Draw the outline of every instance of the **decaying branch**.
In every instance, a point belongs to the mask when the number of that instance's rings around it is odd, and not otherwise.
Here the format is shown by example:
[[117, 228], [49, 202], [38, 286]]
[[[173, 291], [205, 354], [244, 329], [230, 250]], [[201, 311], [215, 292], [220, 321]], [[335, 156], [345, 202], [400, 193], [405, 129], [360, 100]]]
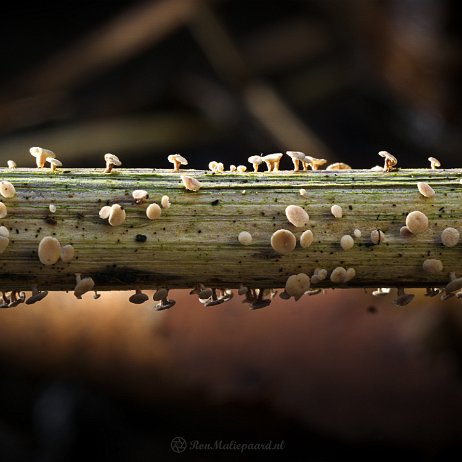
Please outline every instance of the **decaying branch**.
[[[460, 243], [451, 247], [441, 244], [441, 234], [446, 227], [461, 228], [461, 170], [402, 170], [386, 173], [367, 170], [252, 173], [215, 173], [192, 170], [179, 171], [199, 180], [202, 185], [198, 191], [187, 191], [180, 179], [180, 175], [169, 170], [138, 170], [118, 169], [106, 175], [102, 169], [65, 169], [53, 173], [44, 169], [0, 169], [0, 181], [10, 181], [16, 189], [16, 196], [2, 199], [8, 213], [0, 221], [9, 231], [9, 244], [0, 256], [0, 290], [30, 290], [34, 287], [49, 290], [74, 290], [76, 273], [93, 279], [97, 290], [124, 290], [166, 288], [191, 288], [201, 285], [213, 288], [275, 288], [284, 287], [290, 275], [304, 273], [312, 276], [316, 268], [327, 270], [327, 277], [310, 288], [337, 287], [444, 287], [449, 281], [449, 273], [462, 273]], [[56, 237], [62, 246], [71, 244], [76, 252], [70, 261], [44, 265], [38, 259], [38, 245], [45, 236]], [[298, 240], [293, 252], [282, 255], [273, 250], [270, 240], [274, 232], [281, 229], [290, 230]], [[420, 211], [428, 217], [429, 225], [425, 232], [415, 235], [399, 232], [411, 211]], [[123, 224], [112, 226], [98, 215], [102, 206], [119, 204], [127, 215]], [[288, 205], [300, 205], [309, 215], [308, 225], [298, 228], [288, 222], [285, 210]], [[329, 275], [337, 267], [354, 268], [356, 275], [346, 283], [333, 283]], [[145, 211], [152, 202], [160, 204], [163, 195], [169, 196], [170, 207], [162, 208], [159, 218], [149, 220]], [[435, 192], [434, 197], [424, 197], [417, 188], [417, 182], [427, 182]], [[302, 248], [298, 239], [309, 228], [314, 237], [310, 247]], [[144, 201], [132, 198], [133, 190], [146, 190], [150, 196]], [[353, 246], [345, 251], [340, 244], [344, 235], [353, 237]], [[251, 234], [251, 244], [240, 244], [238, 236], [243, 230]], [[342, 218], [335, 218], [330, 210], [334, 203], [342, 208]], [[431, 259], [441, 260], [442, 270], [427, 264], [424, 270], [424, 262]], [[351, 247], [351, 239], [343, 239], [344, 248]]]

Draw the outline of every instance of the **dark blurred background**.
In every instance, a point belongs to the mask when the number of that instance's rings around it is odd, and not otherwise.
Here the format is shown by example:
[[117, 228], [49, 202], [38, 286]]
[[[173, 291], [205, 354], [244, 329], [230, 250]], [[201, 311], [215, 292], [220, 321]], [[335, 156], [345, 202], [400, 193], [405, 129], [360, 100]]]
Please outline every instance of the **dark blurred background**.
[[[115, 152], [127, 167], [169, 167], [166, 156], [176, 151], [185, 154], [193, 168], [204, 168], [212, 160], [245, 165], [248, 155], [293, 150], [367, 169], [380, 162], [377, 151], [390, 150], [404, 167], [428, 167], [427, 156], [434, 155], [448, 168], [458, 166], [461, 132], [460, 82], [461, 78], [460, 30], [455, 0], [249, 0], [69, 1], [59, 3], [15, 1], [2, 7], [0, 34], [0, 163], [13, 159], [21, 167], [33, 167], [29, 146], [52, 148], [67, 167], [103, 167], [103, 153]], [[74, 300], [71, 294], [54, 294], [35, 306], [0, 311], [0, 460], [79, 460], [93, 456], [112, 460], [237, 459], [239, 451], [188, 450], [176, 455], [169, 442], [178, 435], [189, 441], [285, 442], [284, 450], [245, 452], [243, 456], [290, 460], [387, 459], [398, 454], [414, 458], [449, 458], [450, 449], [461, 449], [462, 355], [460, 302], [425, 298], [420, 290], [412, 304], [402, 309], [392, 306], [392, 296], [378, 299], [359, 291], [337, 291], [287, 304], [277, 298], [268, 309], [251, 312], [235, 298], [223, 307], [205, 309], [185, 291], [176, 293], [177, 305], [167, 312], [154, 312], [149, 302], [138, 307], [128, 303], [128, 293], [107, 293], [98, 300]]]

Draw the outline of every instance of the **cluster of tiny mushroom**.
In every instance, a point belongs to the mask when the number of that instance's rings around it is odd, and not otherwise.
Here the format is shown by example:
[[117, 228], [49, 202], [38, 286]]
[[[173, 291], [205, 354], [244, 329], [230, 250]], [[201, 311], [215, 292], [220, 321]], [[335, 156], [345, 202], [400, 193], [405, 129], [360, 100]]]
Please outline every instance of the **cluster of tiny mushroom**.
[[[318, 288], [312, 288], [312, 284], [316, 285], [328, 277], [328, 271], [323, 268], [316, 268], [311, 276], [305, 273], [294, 274], [288, 277], [284, 291], [279, 295], [283, 299], [293, 298], [298, 301], [303, 295], [313, 295], [323, 292]], [[45, 236], [38, 245], [38, 258], [43, 265], [54, 265], [60, 260], [65, 263], [69, 262], [73, 259], [75, 252], [71, 244], [62, 246], [58, 240], [51, 236]], [[219, 305], [233, 298], [233, 292], [229, 289], [208, 288], [199, 283], [190, 293], [197, 295], [200, 302], [207, 307]], [[276, 294], [274, 289], [255, 289], [241, 285], [237, 292], [245, 297], [243, 302], [248, 303], [251, 309], [258, 309], [269, 305]], [[170, 199], [166, 195], [161, 198], [160, 205], [154, 202], [146, 205], [149, 195], [146, 190], [136, 190], [131, 193], [136, 204], [145, 208], [147, 219], [154, 220], [161, 216], [162, 210], [170, 207]], [[44, 298], [48, 292], [39, 290], [34, 286], [30, 297], [26, 300], [25, 293], [21, 291], [2, 292], [0, 307], [14, 307], [21, 303], [32, 304]], [[274, 251], [281, 255], [289, 254], [296, 248], [297, 240], [291, 230], [279, 229], [272, 234], [270, 242]], [[286, 151], [287, 156], [292, 160], [294, 172], [300, 172], [300, 164], [303, 171], [318, 170], [328, 161], [307, 155], [299, 151]], [[428, 218], [421, 211], [413, 211], [406, 216], [406, 224], [400, 230], [401, 235], [407, 237], [424, 232], [428, 227]], [[52, 151], [38, 147], [31, 147], [29, 152], [36, 160], [37, 168], [43, 169], [46, 163], [50, 163], [50, 171], [55, 173], [62, 164]], [[283, 153], [276, 153], [267, 155], [254, 155], [247, 159], [257, 173], [260, 165], [265, 164], [268, 172], [278, 172]], [[118, 204], [103, 206], [99, 212], [99, 217], [108, 221], [109, 226], [119, 226], [126, 220], [126, 211]], [[306, 228], [309, 223], [309, 215], [303, 208], [296, 205], [288, 205], [285, 210], [287, 221], [297, 228]], [[335, 267], [329, 276], [332, 283], [343, 285], [355, 278], [356, 272], [354, 268]], [[99, 294], [94, 290], [95, 282], [91, 277], [82, 278], [77, 272], [74, 294], [79, 300], [86, 292], [95, 291], [94, 298], [99, 298]], [[455, 296], [462, 297], [462, 278], [457, 278], [455, 273], [450, 273], [450, 280], [443, 291], [442, 300]], [[162, 287], [155, 292], [153, 300], [158, 302], [154, 309], [161, 311], [170, 308], [176, 303], [168, 298], [168, 288]], [[394, 156], [386, 151], [380, 151], [379, 155], [384, 158], [384, 167], [376, 166], [370, 169], [374, 171], [389, 172], [396, 170], [397, 160]], [[441, 241], [444, 246], [453, 247], [459, 242], [459, 232], [454, 228], [445, 228], [441, 234]], [[344, 251], [350, 250], [363, 233], [358, 229], [354, 229], [353, 235], [342, 235], [339, 244]], [[424, 271], [437, 274], [443, 270], [443, 263], [437, 259], [426, 259], [422, 266]], [[108, 153], [103, 156], [106, 164], [104, 173], [111, 174], [114, 168], [123, 165], [116, 155]], [[15, 187], [9, 181], [0, 181], [0, 195], [7, 199], [13, 198], [16, 194]], [[179, 175], [185, 188], [190, 191], [198, 191], [202, 184], [196, 179], [186, 175]], [[399, 287], [394, 303], [400, 306], [407, 305], [415, 295], [405, 293], [404, 289]], [[188, 161], [179, 154], [168, 155], [168, 161], [174, 165], [173, 171], [179, 173], [181, 165], [188, 165]], [[314, 235], [310, 229], [305, 229], [299, 238], [300, 246], [305, 249], [313, 243]], [[0, 254], [5, 251], [9, 244], [9, 230], [4, 226], [0, 226]], [[427, 183], [417, 182], [417, 189], [423, 197], [433, 197], [436, 193]], [[138, 288], [128, 300], [137, 305], [145, 302], [150, 298]], [[382, 230], [374, 229], [370, 235], [371, 244], [378, 245], [385, 241], [385, 236]], [[246, 246], [252, 244], [252, 235], [247, 231], [241, 231], [237, 238], [239, 243]], [[208, 166], [213, 175], [225, 172], [223, 163], [212, 161]], [[325, 170], [347, 170], [352, 168], [348, 165], [338, 162], [327, 166]], [[334, 219], [341, 219], [343, 215], [342, 208], [335, 203], [330, 210]], [[230, 165], [230, 172], [245, 173], [248, 169], [243, 165]], [[373, 292], [373, 296], [383, 296], [390, 292], [390, 288], [379, 288]], [[7, 206], [0, 201], [0, 218], [7, 217]], [[426, 295], [435, 296], [441, 292], [439, 288], [428, 288]], [[429, 159], [432, 169], [439, 167], [441, 163], [431, 156]], [[7, 168], [16, 169], [16, 163], [10, 159]], [[56, 211], [55, 205], [50, 205], [50, 212]], [[300, 189], [300, 195], [306, 195], [306, 190]]]

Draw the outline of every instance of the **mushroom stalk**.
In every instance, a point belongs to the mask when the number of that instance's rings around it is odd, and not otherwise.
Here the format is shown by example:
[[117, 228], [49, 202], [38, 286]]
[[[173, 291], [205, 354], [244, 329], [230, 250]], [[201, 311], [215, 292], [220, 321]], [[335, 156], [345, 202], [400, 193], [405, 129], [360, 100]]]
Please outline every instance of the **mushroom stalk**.
[[[173, 289], [198, 287], [223, 288], [282, 288], [290, 275], [302, 272], [312, 276], [316, 267], [326, 269], [328, 277], [316, 284], [316, 288], [339, 287], [329, 277], [336, 267], [355, 268], [356, 276], [341, 287], [427, 287], [443, 289], [448, 284], [450, 271], [460, 276], [460, 243], [452, 247], [442, 246], [440, 235], [448, 226], [460, 230], [462, 170], [402, 169], [388, 173], [365, 170], [337, 171], [303, 175], [288, 171], [257, 175], [226, 172], [213, 176], [204, 171], [183, 170], [201, 183], [201, 188], [193, 192], [185, 190], [178, 176], [170, 170], [142, 170], [118, 169], [118, 175], [108, 176], [94, 169], [62, 169], [55, 175], [47, 175], [36, 169], [0, 169], [0, 181], [9, 181], [17, 188], [15, 197], [1, 199], [9, 211], [0, 224], [10, 230], [10, 243], [0, 255], [0, 292], [27, 291], [35, 284], [43, 290], [73, 290], [76, 282], [74, 273], [92, 278], [98, 291], [148, 289], [166, 286]], [[76, 256], [69, 262], [58, 261], [50, 265], [43, 265], [37, 255], [38, 245], [45, 236], [55, 236], [61, 243], [72, 242]], [[144, 189], [155, 199], [167, 194], [173, 203], [155, 221], [146, 217], [145, 204], [135, 204], [129, 192], [136, 189]], [[411, 211], [421, 211], [428, 219], [428, 227], [424, 232], [404, 237], [399, 233]], [[277, 254], [271, 245], [271, 236], [277, 230], [288, 230], [295, 236], [297, 246], [287, 254]], [[117, 203], [126, 211], [126, 220], [120, 226], [110, 226], [98, 216], [102, 206]], [[285, 210], [290, 205], [302, 206], [309, 215], [309, 223], [298, 229], [287, 220]], [[362, 234], [347, 253], [338, 245], [343, 234], [352, 234], [354, 229], [360, 229]], [[443, 270], [435, 273], [424, 272], [422, 265], [427, 258], [436, 258], [442, 261]], [[429, 183], [436, 192], [432, 198], [423, 198], [415, 186], [418, 181]], [[237, 236], [252, 223], [252, 243], [247, 246], [240, 245]], [[305, 248], [300, 245], [300, 237], [307, 229], [313, 232], [312, 244]], [[378, 229], [384, 233], [384, 242], [379, 246], [371, 242], [371, 231]], [[342, 218], [334, 218], [330, 212], [331, 204], [338, 204], [343, 210]], [[51, 221], [48, 209], [50, 203], [56, 204], [60, 213]], [[300, 196], [300, 187], [309, 189], [309, 198]]]

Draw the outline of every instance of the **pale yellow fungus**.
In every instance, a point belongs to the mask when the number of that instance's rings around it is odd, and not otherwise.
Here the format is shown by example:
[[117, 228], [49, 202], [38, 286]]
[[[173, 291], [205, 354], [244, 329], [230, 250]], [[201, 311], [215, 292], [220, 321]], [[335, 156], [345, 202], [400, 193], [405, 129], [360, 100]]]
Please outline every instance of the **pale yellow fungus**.
[[344, 170], [351, 170], [351, 166], [345, 163], [341, 162], [337, 162], [327, 166], [326, 169], [327, 171]]
[[321, 159], [315, 158], [311, 156], [306, 155], [304, 161], [304, 167], [306, 163], [307, 164], [311, 166], [312, 170], [319, 170], [319, 168], [327, 163], [327, 159]]
[[16, 162], [12, 160], [8, 160], [7, 163], [8, 168], [11, 169], [15, 169], [17, 167]]
[[152, 220], [159, 218], [161, 216], [162, 210], [160, 206], [156, 203], [151, 203], [146, 209], [146, 214], [149, 219]]
[[108, 221], [111, 226], [118, 226], [122, 224], [125, 220], [126, 217], [126, 213], [124, 209], [118, 204], [114, 204], [111, 206], [111, 210], [110, 212]]
[[75, 253], [75, 251], [74, 247], [70, 244], [61, 247], [60, 256], [61, 260], [66, 263], [71, 261], [74, 257]]
[[135, 190], [132, 192], [132, 196], [136, 203], [139, 204], [143, 203], [145, 200], [149, 198], [148, 192], [145, 190]]
[[216, 173], [217, 171], [217, 167], [218, 163], [216, 161], [213, 161], [209, 162], [208, 166], [209, 170], [213, 171], [212, 172], [212, 173]]
[[378, 229], [371, 231], [370, 239], [371, 239], [372, 244], [377, 245], [382, 244], [380, 243], [384, 242], [385, 237], [384, 233], [380, 230], [376, 230]]
[[77, 299], [81, 299], [83, 294], [93, 290], [95, 285], [94, 280], [90, 277], [88, 277], [81, 279], [79, 272], [76, 275], [76, 285], [74, 289], [74, 294]]
[[54, 204], [49, 204], [49, 209], [50, 213], [55, 213], [57, 209], [56, 205]]
[[252, 242], [252, 236], [249, 232], [245, 231], [241, 231], [238, 236], [238, 240], [240, 243], [241, 244], [246, 246], [251, 244]]
[[400, 228], [400, 235], [407, 238], [415, 235], [409, 230], [407, 226], [404, 226]]
[[385, 159], [384, 162], [384, 166], [383, 171], [388, 172], [392, 171], [397, 163], [397, 160], [393, 155], [386, 151], [379, 151], [379, 155]]
[[299, 171], [299, 167], [300, 161], [304, 160], [306, 155], [302, 152], [296, 151], [286, 151], [286, 153], [292, 160], [294, 167], [294, 172], [298, 172]]
[[244, 165], [238, 165], [236, 169], [238, 173], [243, 173], [247, 171], [247, 167]]
[[262, 160], [266, 163], [268, 172], [272, 172], [271, 171], [275, 172], [279, 171], [279, 167], [280, 161], [283, 155], [282, 153], [273, 153], [262, 157]]
[[289, 231], [284, 229], [280, 229], [273, 233], [271, 240], [271, 245], [274, 250], [278, 253], [284, 255], [291, 253], [295, 249], [296, 245], [296, 239], [293, 233]]
[[436, 169], [441, 166], [441, 164], [439, 160], [434, 157], [429, 157], [428, 160], [429, 161], [431, 165], [431, 169]]
[[224, 164], [220, 162], [218, 163], [217, 164], [216, 171], [219, 173], [223, 173], [224, 171]]
[[294, 205], [289, 205], [285, 210], [286, 217], [290, 223], [297, 227], [302, 227], [307, 226], [309, 220], [309, 216], [307, 212], [302, 208], [298, 206]]
[[300, 237], [300, 244], [302, 248], [306, 248], [310, 246], [312, 243], [314, 238], [313, 233], [311, 230], [305, 230]]
[[45, 164], [47, 156], [49, 158], [54, 158], [56, 157], [54, 152], [49, 150], [38, 147], [31, 147], [29, 151], [32, 156], [36, 158], [36, 164], [38, 168], [43, 168]]
[[338, 218], [342, 218], [343, 214], [343, 210], [342, 209], [339, 205], [335, 204], [331, 206], [331, 212], [334, 217], [340, 219]]
[[421, 195], [428, 198], [433, 197], [435, 196], [435, 192], [432, 187], [427, 184], [429, 183], [423, 182], [418, 182], [417, 185], [417, 187]]
[[330, 278], [331, 282], [342, 284], [340, 283], [345, 283], [347, 279], [347, 272], [345, 268], [341, 267], [336, 267], [331, 273]]
[[187, 190], [196, 191], [198, 191], [201, 187], [202, 186], [200, 182], [196, 179], [192, 177], [184, 175], [181, 175], [180, 177], [183, 183], [183, 184]]
[[188, 165], [188, 161], [182, 156], [179, 154], [172, 154], [168, 156], [168, 160], [169, 162], [174, 164], [174, 172], [179, 172], [181, 164], [182, 165]]
[[353, 268], [351, 267], [347, 269], [346, 272], [345, 282], [349, 282], [351, 280], [356, 277], [356, 270]]
[[301, 188], [300, 190], [299, 188], [299, 192], [300, 196], [305, 197], [307, 196], [307, 192], [306, 189]]
[[3, 218], [5, 218], [7, 215], [7, 206], [2, 202], [0, 202], [0, 219]]
[[61, 246], [59, 242], [56, 238], [49, 236], [45, 236], [40, 242], [38, 248], [38, 256], [41, 263], [45, 265], [52, 265], [56, 263], [60, 259], [61, 251]]
[[161, 197], [161, 204], [162, 208], [167, 209], [171, 206], [171, 205], [170, 201], [169, 196], [165, 195]]
[[4, 226], [0, 226], [0, 236], [7, 237], [9, 237], [10, 234], [8, 228]]
[[340, 246], [341, 246], [343, 250], [350, 250], [354, 245], [354, 239], [349, 235], [343, 235], [340, 240]]
[[99, 213], [99, 217], [103, 219], [105, 219], [109, 218], [111, 211], [111, 206], [104, 206], [100, 209]]
[[263, 163], [263, 161], [262, 157], [258, 155], [255, 155], [248, 158], [248, 162], [252, 164], [254, 169], [254, 172], [258, 172], [259, 166], [259, 165]]
[[51, 172], [55, 172], [57, 168], [58, 167], [62, 167], [62, 162], [55, 158], [51, 157], [47, 157], [46, 160], [50, 165], [50, 170]]
[[452, 247], [456, 246], [459, 241], [460, 237], [460, 232], [456, 229], [451, 227], [447, 227], [442, 231], [441, 236], [441, 241], [444, 246], [448, 247]]
[[111, 173], [114, 166], [121, 166], [122, 164], [118, 157], [110, 153], [106, 153], [104, 156], [104, 159], [106, 163], [106, 167], [104, 171], [104, 173]]
[[406, 220], [406, 225], [410, 232], [414, 234], [418, 234], [422, 233], [426, 231], [428, 227], [428, 219], [426, 215], [419, 211], [413, 211], [407, 215]]
[[304, 273], [300, 273], [296, 275], [291, 275], [287, 280], [285, 286], [285, 290], [289, 296], [293, 296], [296, 300], [300, 299], [303, 295], [310, 287], [310, 277]]
[[232, 172], [236, 172], [237, 170], [237, 169], [236, 165], [232, 164], [231, 164], [229, 169], [231, 173]]
[[1, 181], [0, 184], [0, 194], [5, 198], [13, 198], [16, 194], [15, 188], [11, 182], [7, 181]]
[[353, 232], [354, 237], [357, 239], [361, 238], [362, 234], [360, 230], [359, 229], [355, 229]]
[[434, 274], [442, 272], [443, 268], [443, 264], [441, 260], [437, 259], [427, 259], [423, 262], [422, 266], [424, 271], [431, 274]]

